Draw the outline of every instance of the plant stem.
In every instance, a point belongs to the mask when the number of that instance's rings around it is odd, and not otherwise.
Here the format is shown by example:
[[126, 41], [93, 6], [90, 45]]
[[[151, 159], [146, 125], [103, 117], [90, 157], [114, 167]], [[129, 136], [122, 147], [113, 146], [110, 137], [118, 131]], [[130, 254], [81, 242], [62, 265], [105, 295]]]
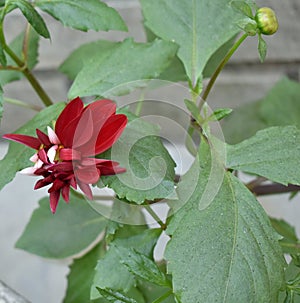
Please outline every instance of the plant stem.
[[22, 52], [24, 57], [24, 61], [27, 62], [28, 56], [29, 40], [31, 28], [30, 24], [28, 22], [26, 29], [24, 37], [23, 44]]
[[293, 248], [294, 248], [299, 250], [300, 248], [300, 243], [290, 243], [280, 242], [280, 244], [282, 247]]
[[53, 103], [50, 98], [41, 86], [37, 80], [31, 72], [26, 65], [26, 62], [23, 62], [14, 52], [6, 43], [4, 35], [2, 25], [0, 28], [0, 38], [3, 49], [15, 62], [20, 68], [20, 70], [24, 75], [27, 79], [42, 101], [46, 106], [49, 106], [53, 104]]
[[[233, 54], [242, 43], [248, 36], [248, 34], [244, 33], [240, 38], [232, 47], [224, 58], [219, 65], [210, 79], [207, 85], [200, 98], [199, 105], [198, 104], [199, 112], [200, 113], [203, 107], [212, 88], [218, 76], [222, 70]], [[189, 137], [190, 135], [191, 137], [194, 132], [194, 128], [190, 125], [188, 129]], [[189, 144], [188, 148], [190, 152], [194, 155], [194, 151], [189, 146], [191, 145], [189, 141], [186, 141], [186, 145]], [[192, 99], [195, 98], [195, 91], [192, 91]]]
[[246, 187], [250, 190], [251, 190], [255, 187], [259, 186], [260, 185], [264, 182], [268, 180], [267, 179], [263, 177], [257, 177], [257, 178], [246, 184]]
[[143, 88], [139, 99], [136, 106], [135, 113], [136, 116], [140, 116], [142, 110], [144, 99], [144, 90]]
[[210, 79], [209, 82], [204, 91], [198, 107], [200, 112], [202, 108], [207, 99], [208, 96], [218, 76], [223, 69], [226, 64], [229, 60], [233, 54], [242, 43], [248, 36], [248, 34], [244, 33], [240, 38], [232, 47], [228, 52], [227, 54], [221, 62]]
[[49, 106], [53, 104], [53, 103], [50, 98], [41, 86], [35, 77], [31, 72], [26, 66], [24, 62], [18, 58], [18, 57], [5, 43], [4, 48], [4, 49], [7, 53], [16, 63], [21, 69], [22, 67], [22, 72], [38, 95], [42, 101], [46, 106]]
[[22, 69], [20, 67], [12, 66], [0, 66], [0, 70], [4, 70], [17, 71], [22, 72]]
[[256, 195], [256, 196], [269, 195], [276, 194], [293, 192], [300, 191], [300, 186], [294, 185], [290, 185], [286, 186], [281, 184], [273, 183], [275, 184], [271, 184], [255, 186], [251, 189], [252, 193]]
[[12, 104], [18, 106], [22, 107], [36, 111], [38, 111], [38, 112], [42, 110], [42, 108], [38, 106], [31, 104], [26, 103], [20, 100], [9, 98], [4, 98], [4, 102]]
[[173, 292], [174, 291], [170, 290], [164, 294], [160, 297], [151, 303], [160, 303], [162, 302], [172, 294]]
[[144, 206], [147, 211], [152, 217], [161, 227], [162, 230], [165, 230], [167, 226], [166, 225], [166, 224], [162, 222], [158, 215], [154, 212], [150, 205], [147, 204], [145, 205]]

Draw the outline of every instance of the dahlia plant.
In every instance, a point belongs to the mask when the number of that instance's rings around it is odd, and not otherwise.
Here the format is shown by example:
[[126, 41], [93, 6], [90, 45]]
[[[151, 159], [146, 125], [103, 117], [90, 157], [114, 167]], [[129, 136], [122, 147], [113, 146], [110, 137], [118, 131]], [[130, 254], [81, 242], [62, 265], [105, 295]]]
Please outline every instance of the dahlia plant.
[[[50, 33], [43, 18], [47, 13], [67, 27], [83, 31], [127, 31], [127, 26], [117, 11], [101, 0], [32, 0], [0, 0], [0, 81], [1, 85], [0, 112], [2, 117], [3, 103], [8, 102], [38, 111], [33, 118], [13, 133], [2, 134], [3, 141], [9, 142], [8, 152], [0, 162], [0, 190], [19, 173], [39, 177], [33, 189], [48, 188], [48, 195], [40, 201], [23, 233], [17, 241], [16, 247], [45, 258], [72, 258], [64, 303], [103, 302], [143, 303], [270, 302], [298, 302], [300, 293], [300, 243], [293, 227], [287, 222], [269, 217], [256, 198], [261, 195], [289, 192], [295, 196], [300, 187], [299, 152], [300, 135], [297, 103], [300, 96], [300, 84], [284, 78], [261, 100], [240, 107], [234, 110], [226, 107], [210, 108], [209, 95], [221, 71], [245, 39], [257, 39], [258, 57], [263, 63], [267, 55], [267, 45], [263, 35], [274, 35], [279, 28], [275, 11], [267, 7], [258, 7], [252, 0], [139, 0], [147, 41], [137, 43], [131, 37], [119, 42], [100, 40], [82, 45], [67, 57], [58, 69], [72, 81], [69, 91], [63, 102], [51, 99], [33, 72], [37, 61], [39, 39], [50, 39]], [[5, 84], [26, 77], [45, 107], [41, 110], [22, 100], [13, 100], [5, 96]], [[6, 37], [5, 17], [18, 9], [27, 22], [25, 31], [8, 44]], [[174, 105], [163, 95], [156, 100], [146, 96], [152, 90], [169, 86], [169, 94], [175, 85], [188, 94]], [[183, 174], [174, 171], [177, 164], [169, 153], [171, 144], [176, 145], [181, 139], [184, 144], [177, 150], [189, 153], [187, 171]], [[168, 240], [159, 258], [153, 253], [162, 235]], [[123, 95], [127, 96], [126, 106], [119, 106]], [[184, 123], [171, 115], [175, 112], [183, 117]], [[165, 134], [166, 122], [172, 134]], [[137, 101], [134, 96], [137, 91], [140, 95]], [[110, 188], [109, 196], [104, 190]]]

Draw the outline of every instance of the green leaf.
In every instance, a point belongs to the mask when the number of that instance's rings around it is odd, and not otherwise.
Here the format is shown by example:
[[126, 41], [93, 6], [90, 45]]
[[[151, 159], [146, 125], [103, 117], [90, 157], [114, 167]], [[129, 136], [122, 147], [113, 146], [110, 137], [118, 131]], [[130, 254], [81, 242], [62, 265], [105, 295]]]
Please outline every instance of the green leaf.
[[[300, 272], [300, 268], [296, 265], [294, 261], [292, 260], [289, 264], [285, 271], [286, 281], [288, 285], [290, 283], [288, 282], [295, 280], [295, 276], [296, 278], [298, 276]], [[291, 299], [291, 291], [287, 288], [286, 288], [280, 293], [278, 302], [282, 302], [286, 303], [290, 302], [291, 303], [300, 303], [300, 294], [296, 295], [298, 294], [294, 293], [294, 299], [289, 301], [288, 299]]]
[[15, 6], [19, 8], [29, 23], [30, 23], [37, 33], [45, 38], [50, 38], [50, 34], [45, 23], [43, 19], [39, 14], [34, 8], [32, 4], [31, 4], [25, 0], [8, 0], [6, 3], [7, 6], [11, 6], [13, 7]]
[[285, 221], [281, 219], [270, 218], [271, 223], [275, 230], [281, 235], [288, 240], [295, 242], [299, 240], [298, 239], [296, 235], [295, 228], [293, 227]]
[[[100, 40], [89, 43], [83, 45], [78, 48], [63, 62], [59, 68], [59, 70], [68, 76], [72, 80], [74, 80], [79, 72], [88, 61], [99, 60], [99, 58], [106, 57], [116, 45], [120, 43], [107, 40]], [[168, 67], [159, 75], [159, 79], [165, 80], [173, 82], [183, 81], [187, 80], [184, 68], [181, 62], [176, 55]]]
[[[164, 297], [164, 301], [158, 301], [156, 302], [171, 303], [175, 303], [178, 301], [175, 301], [173, 293], [170, 293], [170, 289], [152, 284], [144, 281], [142, 281], [142, 282], [138, 284], [138, 289], [142, 292], [146, 302], [149, 303], [155, 303], [155, 300]], [[165, 296], [168, 295], [167, 297]]]
[[179, 56], [175, 56], [168, 67], [158, 76], [159, 79], [168, 81], [173, 82], [183, 81], [187, 81], [187, 78], [184, 67], [181, 60], [177, 57]]
[[226, 142], [231, 144], [235, 144], [240, 142], [256, 134], [257, 131], [265, 128], [268, 126], [262, 117], [260, 113], [260, 109], [262, 104], [262, 100], [257, 100], [259, 101], [247, 103], [233, 110], [232, 114], [222, 121], [222, 128]]
[[[128, 250], [135, 249], [139, 252], [147, 256], [152, 256], [154, 246], [162, 230], [154, 229], [145, 229], [143, 226], [129, 227], [130, 232], [131, 231], [139, 232], [137, 234], [127, 235], [128, 226], [124, 226], [123, 231], [122, 229], [118, 230], [115, 240], [111, 242], [110, 247], [105, 256], [99, 260], [97, 266], [91, 293], [91, 299], [95, 299], [99, 297], [99, 293], [96, 289], [96, 287], [103, 289], [121, 290], [127, 293], [132, 287], [136, 285], [136, 281], [135, 277], [122, 262], [127, 255], [120, 255], [119, 250], [121, 248], [127, 248]], [[125, 229], [125, 237], [121, 236]]]
[[284, 252], [284, 253], [293, 254], [300, 254], [300, 242], [297, 237], [295, 230], [295, 228], [293, 227], [285, 221], [272, 218], [271, 223], [273, 227], [277, 232], [279, 234], [284, 237], [280, 241], [281, 246]]
[[[11, 142], [8, 151], [6, 155], [0, 162], [0, 171], [2, 172], [0, 175], [0, 190], [15, 177], [16, 172], [28, 166], [32, 166], [32, 162], [29, 161], [29, 158], [34, 154], [34, 150], [19, 143]], [[59, 114], [63, 109], [65, 105], [64, 103], [58, 103], [46, 108], [37, 114], [33, 119], [29, 121], [24, 125], [16, 131], [16, 133], [28, 135], [35, 136], [35, 132], [37, 128], [43, 130], [55, 120]]]
[[114, 291], [110, 289], [102, 289], [98, 287], [95, 288], [99, 291], [99, 292], [101, 296], [108, 300], [109, 302], [116, 303], [138, 303], [135, 299], [131, 298], [128, 297], [120, 292]]
[[91, 0], [87, 1], [77, 0], [35, 0], [34, 2], [36, 6], [48, 13], [53, 17], [58, 20], [64, 25], [78, 30], [87, 31], [91, 29], [97, 31], [102, 30], [106, 31], [113, 30], [127, 31], [126, 25], [120, 16], [117, 11], [98, 0]]
[[[28, 68], [31, 69], [38, 63], [38, 52], [39, 40], [39, 36], [32, 28], [29, 30], [28, 45]], [[21, 79], [23, 76], [22, 72], [16, 71], [0, 71], [0, 82], [2, 86], [10, 82]], [[10, 43], [9, 47], [15, 52], [18, 57], [22, 57], [22, 52], [24, 36], [24, 32], [22, 32]], [[8, 56], [7, 63], [9, 65], [14, 66], [15, 62]]]
[[245, 2], [243, 1], [232, 1], [230, 4], [232, 7], [244, 15], [250, 18], [254, 18], [251, 7]]
[[217, 49], [214, 53], [209, 59], [206, 64], [203, 71], [203, 78], [210, 78], [213, 74], [219, 65], [230, 49], [233, 45], [236, 39], [236, 35], [233, 36], [233, 37], [224, 43], [221, 47]]
[[108, 220], [100, 215], [92, 209], [83, 196], [71, 194], [70, 199], [70, 204], [67, 204], [61, 199], [58, 206], [58, 209], [55, 215], [52, 214], [49, 207], [49, 199], [47, 196], [39, 201], [39, 208], [35, 210], [23, 233], [16, 243], [16, 247], [46, 258], [64, 258], [78, 253], [89, 246], [99, 235], [104, 229]]
[[193, 117], [197, 122], [200, 126], [203, 122], [203, 118], [201, 116], [199, 109], [195, 103], [196, 102], [190, 101], [192, 100], [185, 99], [184, 101], [187, 108], [191, 113]]
[[298, 102], [300, 95], [300, 84], [287, 78], [283, 78], [267, 93], [265, 97], [260, 100], [243, 105], [234, 110], [232, 114], [223, 121], [222, 127], [227, 143], [234, 144], [253, 136], [258, 130], [263, 129], [269, 126], [279, 126], [294, 125], [300, 128], [300, 121], [299, 117], [300, 113], [300, 102]]
[[233, 109], [227, 108], [220, 108], [222, 109], [218, 109], [215, 111], [213, 113], [208, 119], [210, 121], [219, 121], [221, 120], [230, 114], [231, 114], [232, 110]]
[[3, 90], [0, 84], [0, 122], [1, 124], [1, 120], [3, 115]]
[[[166, 231], [173, 236], [167, 245], [165, 257], [168, 261], [168, 271], [173, 277], [173, 289], [179, 301], [183, 303], [221, 302], [225, 303], [256, 302], [277, 302], [278, 292], [283, 283], [284, 277], [284, 260], [281, 249], [278, 243], [279, 238], [272, 228], [266, 214], [256, 199], [239, 180], [230, 173], [226, 172], [221, 186], [210, 205], [203, 210], [199, 210], [199, 203], [210, 174], [211, 160], [209, 148], [207, 144], [203, 142], [197, 159], [191, 169], [178, 185], [178, 194], [181, 199], [185, 199], [186, 194], [191, 187], [195, 187], [189, 200], [174, 215]], [[223, 169], [220, 162], [220, 169]]]
[[267, 52], [267, 45], [265, 41], [262, 37], [260, 33], [258, 36], [258, 50], [261, 63], [262, 62], [264, 62]]
[[173, 43], [160, 40], [156, 40], [152, 43], [135, 43], [131, 38], [124, 41], [116, 44], [108, 52], [101, 52], [86, 63], [76, 78], [69, 92], [69, 99], [79, 95], [83, 96], [99, 95], [103, 96], [122, 95], [128, 93], [134, 89], [145, 85], [145, 80], [158, 77], [161, 72], [164, 71], [174, 57], [178, 47]]
[[290, 184], [300, 185], [300, 172], [299, 168], [300, 164], [299, 152], [300, 148], [300, 131], [294, 126], [287, 126], [285, 127], [272, 127], [260, 131], [254, 136], [238, 144], [232, 146], [228, 146], [227, 155], [227, 167], [232, 169], [239, 170], [249, 173], [265, 177], [271, 181], [280, 183], [285, 185]]
[[86, 65], [89, 60], [93, 61], [102, 60], [98, 58], [105, 58], [118, 43], [116, 42], [105, 40], [100, 40], [82, 45], [70, 54], [71, 55], [63, 62], [59, 68], [59, 70], [68, 76], [72, 80], [74, 80], [83, 67]]
[[156, 284], [160, 286], [170, 286], [164, 273], [161, 271], [153, 260], [146, 256], [133, 249], [130, 249], [121, 247], [117, 249], [122, 259], [121, 263], [125, 265], [131, 273], [140, 278], [149, 282]]
[[134, 202], [141, 205], [145, 200], [152, 200], [165, 198], [168, 196], [174, 194], [175, 163], [162, 143], [160, 138], [158, 137], [159, 131], [158, 127], [132, 115], [128, 115], [128, 111], [123, 111], [129, 116], [129, 121], [121, 137], [109, 151], [99, 157], [110, 158], [120, 163], [121, 166], [126, 168], [126, 173], [110, 176], [103, 176], [100, 181], [105, 185], [113, 189], [119, 198]]
[[[107, 40], [100, 40], [85, 44], [81, 46], [73, 52], [71, 54], [61, 65], [59, 68], [61, 72], [65, 73], [71, 80], [74, 80], [79, 72], [88, 61], [99, 60], [99, 58], [106, 57], [116, 45], [120, 43]], [[173, 82], [183, 81], [187, 80], [184, 68], [181, 62], [176, 55], [168, 67], [159, 75], [159, 79], [165, 80]]]
[[268, 92], [266, 96], [263, 100], [260, 107], [260, 114], [268, 126], [272, 126], [279, 125], [277, 126], [295, 125], [300, 129], [300, 101], [299, 103], [300, 95], [300, 84], [296, 82], [284, 77]]
[[[217, 50], [215, 52], [210, 58], [206, 64], [203, 73], [203, 78], [210, 78], [220, 63], [234, 43], [236, 38], [236, 34], [235, 36], [226, 42]], [[181, 60], [176, 55], [168, 67], [160, 74], [159, 79], [165, 80], [173, 82], [184, 81], [188, 80], [184, 66]], [[146, 27], [145, 26], [145, 30], [148, 42], [151, 42], [158, 38], [155, 34]]]
[[243, 30], [250, 36], [255, 36], [257, 33], [257, 23], [254, 21], [250, 19], [251, 20], [246, 20], [245, 24], [244, 25]]
[[179, 45], [179, 50], [178, 55], [184, 64], [188, 76], [194, 84], [201, 75], [206, 64], [212, 55], [226, 42], [240, 31], [235, 25], [236, 21], [240, 18], [239, 14], [232, 9], [229, 5], [230, 0], [207, 0], [203, 1], [179, 0], [142, 0], [141, 3], [146, 26], [159, 37], [163, 39], [175, 42]]
[[90, 302], [90, 290], [94, 275], [96, 266], [98, 259], [104, 255], [104, 247], [101, 241], [99, 245], [98, 245], [89, 252], [80, 258], [79, 259], [75, 259], [70, 267], [70, 271], [67, 278], [68, 280], [68, 285], [65, 297], [63, 303], [75, 303]]

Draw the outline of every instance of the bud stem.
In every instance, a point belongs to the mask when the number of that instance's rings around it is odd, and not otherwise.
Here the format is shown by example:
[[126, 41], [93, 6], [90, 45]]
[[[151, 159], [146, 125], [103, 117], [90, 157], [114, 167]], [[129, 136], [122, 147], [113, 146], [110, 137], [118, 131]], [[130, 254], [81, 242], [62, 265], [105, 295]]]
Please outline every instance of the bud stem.
[[4, 102], [7, 103], [8, 103], [18, 106], [22, 107], [36, 111], [38, 111], [38, 112], [42, 110], [42, 108], [36, 105], [27, 103], [20, 100], [18, 100], [10, 98], [4, 98]]
[[220, 64], [212, 76], [202, 95], [202, 97], [198, 106], [199, 110], [200, 112], [202, 108], [207, 99], [208, 96], [218, 76], [223, 69], [226, 64], [229, 60], [233, 54], [248, 36], [247, 32], [240, 37], [240, 38], [232, 47], [228, 52], [227, 54], [221, 62]]
[[[203, 107], [212, 88], [218, 76], [223, 69], [226, 64], [234, 53], [243, 42], [248, 36], [248, 34], [244, 33], [228, 52], [217, 68], [212, 76], [201, 97], [200, 96], [200, 101], [198, 106], [199, 110], [199, 114], [200, 113]], [[194, 127], [190, 124], [188, 131], [189, 136], [186, 139], [186, 145], [188, 149], [191, 153], [192, 155], [196, 156], [197, 151], [195, 149], [192, 145], [192, 143], [190, 139], [194, 132]], [[192, 98], [195, 94], [194, 91], [193, 93], [192, 91]]]

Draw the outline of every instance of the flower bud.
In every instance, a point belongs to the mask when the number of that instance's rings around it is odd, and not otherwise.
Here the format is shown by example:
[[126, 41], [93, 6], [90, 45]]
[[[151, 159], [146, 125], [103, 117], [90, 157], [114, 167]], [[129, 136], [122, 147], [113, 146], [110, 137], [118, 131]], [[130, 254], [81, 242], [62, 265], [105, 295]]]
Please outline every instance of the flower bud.
[[257, 10], [255, 17], [256, 23], [257, 21], [257, 26], [262, 34], [269, 35], [271, 35], [275, 33], [278, 29], [278, 22], [274, 11], [270, 8], [266, 7], [262, 7]]

